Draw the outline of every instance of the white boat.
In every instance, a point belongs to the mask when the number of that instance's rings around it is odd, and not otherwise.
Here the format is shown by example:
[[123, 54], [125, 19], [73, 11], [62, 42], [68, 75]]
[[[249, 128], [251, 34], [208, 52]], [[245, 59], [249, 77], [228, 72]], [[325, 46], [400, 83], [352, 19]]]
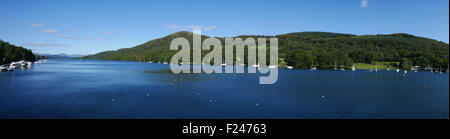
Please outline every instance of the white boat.
[[222, 64], [220, 65], [222, 66], [226, 66], [226, 64], [224, 63]]
[[168, 64], [168, 62], [163, 62], [163, 64]]
[[404, 73], [406, 74], [407, 72], [405, 69]]
[[397, 68], [396, 72], [400, 72], [399, 68], [398, 70]]
[[312, 67], [310, 70], [312, 71], [317, 70], [317, 67]]
[[14, 62], [12, 63], [11, 63], [7, 70], [10, 71], [11, 71], [15, 70], [16, 66]]
[[354, 65], [352, 67], [352, 71], [355, 71], [356, 69]]
[[2, 65], [0, 65], [0, 71], [2, 72], [7, 70], [8, 68]]
[[287, 69], [293, 69], [293, 67], [291, 66], [286, 66]]
[[27, 68], [31, 68], [32, 64], [32, 62], [28, 61], [26, 62]]

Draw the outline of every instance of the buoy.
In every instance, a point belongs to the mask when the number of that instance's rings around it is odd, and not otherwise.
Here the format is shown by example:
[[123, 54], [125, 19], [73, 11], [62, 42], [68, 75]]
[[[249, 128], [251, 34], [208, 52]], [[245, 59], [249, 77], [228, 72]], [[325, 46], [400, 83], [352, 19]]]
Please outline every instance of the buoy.
[[423, 84], [424, 88], [428, 85], [424, 84], [424, 86]]

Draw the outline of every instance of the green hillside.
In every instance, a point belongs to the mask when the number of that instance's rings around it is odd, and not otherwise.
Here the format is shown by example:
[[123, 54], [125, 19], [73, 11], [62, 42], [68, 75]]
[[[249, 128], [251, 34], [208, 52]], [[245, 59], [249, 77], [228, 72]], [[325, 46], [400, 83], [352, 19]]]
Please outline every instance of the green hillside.
[[22, 60], [31, 61], [35, 61], [36, 57], [32, 52], [31, 50], [16, 46], [0, 40], [0, 65]]
[[[356, 63], [372, 63], [383, 62], [398, 63], [397, 67], [406, 69], [411, 66], [416, 65], [424, 67], [429, 66], [437, 68], [448, 68], [449, 58], [449, 44], [434, 40], [402, 33], [383, 35], [358, 35], [334, 33], [322, 32], [300, 32], [271, 36], [265, 36], [249, 35], [237, 36], [243, 38], [252, 37], [256, 39], [258, 37], [277, 37], [279, 40], [279, 51], [280, 63], [284, 63], [299, 68], [309, 68], [316, 66], [321, 69], [328, 69], [336, 67], [349, 68]], [[122, 60], [125, 61], [149, 61], [158, 62], [169, 61], [171, 56], [177, 52], [169, 50], [170, 42], [175, 38], [180, 37], [184, 37], [190, 41], [192, 46], [192, 32], [181, 31], [131, 48], [126, 48], [113, 51], [108, 51], [82, 57], [80, 58], [85, 59]], [[203, 40], [209, 36], [202, 36]], [[207, 54], [206, 50], [202, 55]], [[219, 38], [223, 42], [223, 38]]]

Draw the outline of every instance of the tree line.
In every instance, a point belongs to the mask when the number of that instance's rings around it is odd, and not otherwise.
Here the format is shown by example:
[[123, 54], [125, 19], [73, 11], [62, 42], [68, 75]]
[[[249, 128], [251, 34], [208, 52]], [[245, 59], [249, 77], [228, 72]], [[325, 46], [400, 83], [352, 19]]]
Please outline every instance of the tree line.
[[[322, 32], [300, 32], [298, 33], [292, 33], [273, 36], [258, 36], [254, 35], [238, 36], [245, 40], [246, 38], [251, 37], [256, 40], [260, 37], [270, 38], [275, 37], [279, 39], [279, 61], [281, 67], [287, 65], [302, 69], [308, 69], [312, 67], [316, 67], [320, 69], [330, 69], [335, 67], [346, 68], [350, 68], [356, 63], [367, 63], [372, 64], [376, 62], [393, 62], [398, 63], [397, 68], [408, 69], [412, 66], [430, 67], [446, 69], [449, 64], [449, 44], [431, 39], [401, 33], [384, 35], [358, 35], [334, 33]], [[168, 62], [175, 52], [168, 49], [172, 40], [177, 37], [183, 37], [189, 40], [192, 47], [192, 33], [183, 31], [150, 41], [132, 48], [125, 48], [114, 51], [108, 51], [80, 58], [89, 59], [118, 60], [129, 61], [141, 61]], [[209, 36], [202, 36], [203, 41]], [[203, 56], [209, 51], [202, 51]], [[224, 44], [224, 38], [220, 38]], [[247, 56], [247, 50], [244, 55]]]
[[22, 60], [29, 61], [35, 61], [36, 57], [31, 50], [21, 47], [13, 45], [7, 42], [0, 40], [0, 64], [7, 64], [13, 62]]

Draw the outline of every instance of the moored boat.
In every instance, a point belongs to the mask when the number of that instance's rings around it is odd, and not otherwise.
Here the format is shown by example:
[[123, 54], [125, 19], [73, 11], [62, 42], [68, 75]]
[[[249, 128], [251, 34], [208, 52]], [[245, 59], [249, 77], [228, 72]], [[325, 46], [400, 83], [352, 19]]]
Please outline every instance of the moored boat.
[[2, 65], [0, 65], [0, 70], [1, 72], [6, 71], [7, 71], [8, 68]]

